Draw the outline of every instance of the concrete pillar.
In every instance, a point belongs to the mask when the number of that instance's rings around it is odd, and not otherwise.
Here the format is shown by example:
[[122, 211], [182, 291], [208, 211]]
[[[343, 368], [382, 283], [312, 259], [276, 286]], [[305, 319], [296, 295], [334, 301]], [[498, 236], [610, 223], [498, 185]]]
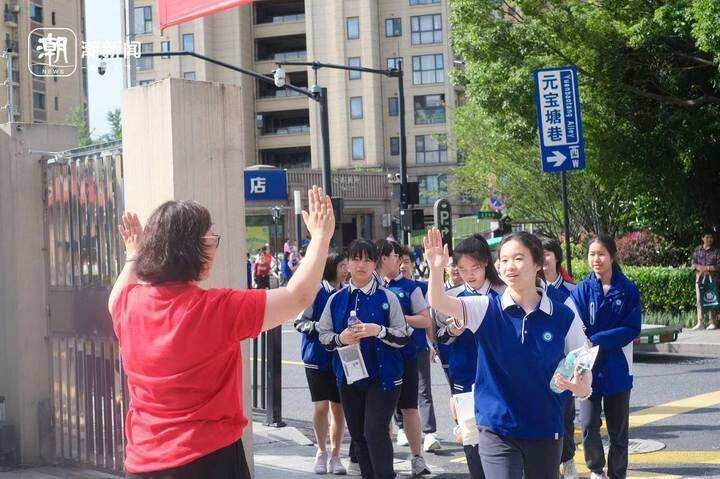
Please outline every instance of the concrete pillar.
[[[143, 224], [154, 209], [164, 202], [172, 199], [197, 201], [207, 207], [211, 213], [215, 232], [222, 235], [222, 242], [209, 280], [202, 286], [240, 288], [246, 288], [245, 216], [243, 182], [243, 173], [248, 152], [239, 132], [243, 125], [242, 90], [239, 86], [170, 78], [150, 85], [125, 90], [123, 96], [123, 154], [125, 210], [138, 213]], [[246, 416], [251, 419], [252, 409], [249, 379], [250, 348], [243, 344], [243, 401]], [[252, 425], [245, 430], [243, 440], [249, 460], [252, 459]]]
[[44, 156], [29, 150], [60, 151], [75, 147], [75, 128], [65, 125], [11, 123], [0, 125], [0, 392], [6, 399], [7, 419], [14, 427], [19, 437], [20, 459], [25, 464], [39, 463], [51, 459], [50, 408], [51, 389], [49, 365], [47, 300], [46, 249], [43, 200], [45, 195], [39, 160]]

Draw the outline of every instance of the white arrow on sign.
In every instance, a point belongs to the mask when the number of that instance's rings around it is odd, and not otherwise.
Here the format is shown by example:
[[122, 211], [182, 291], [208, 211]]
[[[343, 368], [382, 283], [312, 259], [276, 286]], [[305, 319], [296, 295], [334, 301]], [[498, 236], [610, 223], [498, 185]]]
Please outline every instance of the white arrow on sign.
[[568, 158], [559, 151], [553, 151], [552, 156], [546, 157], [546, 161], [553, 164], [555, 168], [560, 167], [564, 162], [564, 161]]

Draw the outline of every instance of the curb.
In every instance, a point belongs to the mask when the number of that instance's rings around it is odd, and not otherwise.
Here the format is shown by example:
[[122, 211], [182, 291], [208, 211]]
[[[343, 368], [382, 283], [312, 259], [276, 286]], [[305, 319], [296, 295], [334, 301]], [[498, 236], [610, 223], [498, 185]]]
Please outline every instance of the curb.
[[711, 358], [720, 358], [720, 344], [704, 343], [679, 343], [668, 343], [635, 345], [635, 353], [655, 353]]

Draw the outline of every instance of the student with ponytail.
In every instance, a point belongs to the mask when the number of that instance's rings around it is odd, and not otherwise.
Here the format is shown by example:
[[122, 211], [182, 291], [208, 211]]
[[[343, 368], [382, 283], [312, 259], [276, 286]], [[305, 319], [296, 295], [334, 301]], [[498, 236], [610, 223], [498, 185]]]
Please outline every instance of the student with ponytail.
[[[590, 238], [588, 250], [588, 262], [592, 271], [571, 293], [585, 327], [589, 344], [599, 346], [599, 353], [593, 368], [593, 395], [580, 405], [580, 418], [582, 425], [585, 459], [593, 479], [611, 478], [622, 479], [626, 477], [628, 458], [629, 399], [633, 383], [633, 340], [639, 336], [641, 329], [642, 304], [637, 286], [624, 275], [616, 260], [617, 250], [614, 239], [604, 233]], [[604, 410], [610, 441], [610, 447], [607, 460], [608, 472], [606, 476], [604, 469], [606, 462], [600, 432], [602, 423], [601, 414]]]

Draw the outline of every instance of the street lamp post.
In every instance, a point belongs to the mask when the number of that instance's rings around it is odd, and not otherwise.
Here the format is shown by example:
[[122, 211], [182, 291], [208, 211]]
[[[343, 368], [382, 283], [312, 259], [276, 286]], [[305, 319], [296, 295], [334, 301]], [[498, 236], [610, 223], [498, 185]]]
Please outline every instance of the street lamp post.
[[[406, 245], [408, 241], [408, 232], [404, 227], [407, 222], [405, 217], [408, 213], [407, 182], [407, 156], [406, 123], [404, 89], [404, 75], [401, 58], [396, 63], [397, 69], [376, 69], [318, 62], [289, 61], [277, 62], [278, 70], [284, 74], [280, 68], [284, 65], [309, 66], [317, 73], [319, 69], [324, 68], [363, 72], [382, 75], [392, 78], [397, 78], [398, 82], [399, 108], [400, 134], [400, 201], [401, 233], [402, 244]], [[324, 108], [321, 100], [321, 127], [327, 136], [329, 132], [327, 114], [327, 102]], [[324, 161], [323, 168], [329, 171], [330, 167], [329, 160], [329, 137], [327, 141], [323, 136]]]

